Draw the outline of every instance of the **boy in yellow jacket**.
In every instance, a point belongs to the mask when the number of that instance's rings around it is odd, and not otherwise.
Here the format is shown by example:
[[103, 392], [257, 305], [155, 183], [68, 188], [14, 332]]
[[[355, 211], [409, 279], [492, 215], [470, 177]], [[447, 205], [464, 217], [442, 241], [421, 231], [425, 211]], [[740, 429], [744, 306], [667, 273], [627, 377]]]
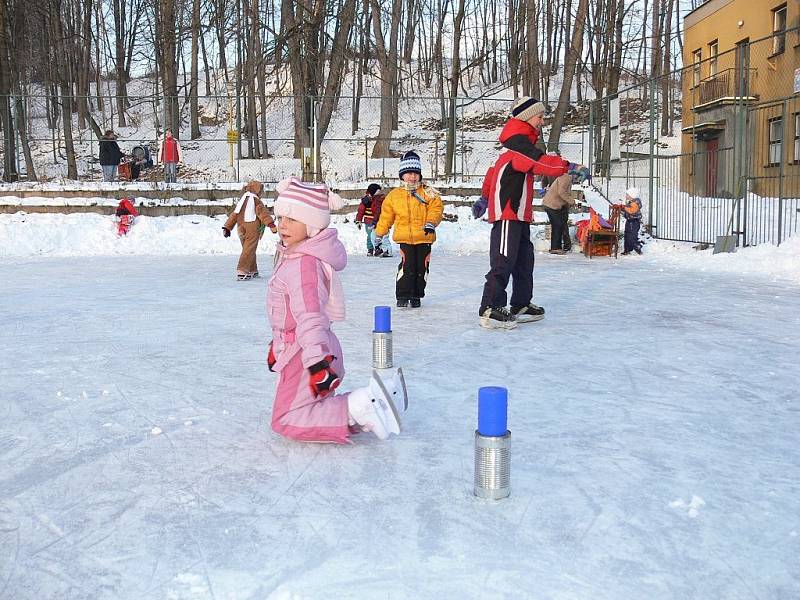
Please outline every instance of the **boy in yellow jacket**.
[[400, 245], [401, 260], [396, 280], [396, 292], [397, 306], [417, 308], [422, 304], [420, 299], [424, 297], [432, 245], [436, 238], [435, 229], [443, 218], [443, 204], [437, 190], [422, 183], [421, 159], [415, 151], [407, 151], [401, 159], [399, 174], [401, 185], [389, 192], [383, 202], [380, 217], [375, 230], [375, 252], [377, 253], [383, 237], [387, 235], [390, 229], [394, 226], [393, 240]]

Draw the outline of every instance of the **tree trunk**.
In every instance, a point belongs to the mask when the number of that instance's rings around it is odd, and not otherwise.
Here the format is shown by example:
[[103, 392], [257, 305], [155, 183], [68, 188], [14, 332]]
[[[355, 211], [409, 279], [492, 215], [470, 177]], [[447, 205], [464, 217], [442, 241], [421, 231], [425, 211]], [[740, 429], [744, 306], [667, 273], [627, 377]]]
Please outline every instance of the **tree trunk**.
[[392, 15], [390, 27], [390, 45], [387, 50], [381, 24], [381, 12], [378, 0], [372, 0], [372, 12], [376, 51], [379, 65], [381, 85], [380, 120], [378, 138], [373, 148], [372, 158], [391, 157], [390, 148], [391, 138], [394, 121], [394, 95], [396, 87], [397, 59], [396, 47], [397, 31], [399, 25], [401, 0], [392, 0]]
[[197, 139], [201, 136], [199, 125], [198, 84], [198, 51], [200, 32], [200, 0], [192, 0], [191, 42], [191, 66], [189, 99], [190, 107], [190, 137], [192, 140]]
[[3, 133], [3, 180], [7, 182], [13, 182], [17, 180], [18, 176], [16, 165], [16, 139], [11, 112], [11, 93], [12, 89], [11, 78], [11, 67], [14, 63], [10, 54], [11, 44], [8, 35], [8, 18], [6, 0], [0, 0], [0, 63], [7, 66], [0, 69], [0, 123]]
[[548, 150], [557, 150], [564, 121], [570, 101], [570, 92], [578, 58], [582, 50], [585, 24], [588, 8], [588, 0], [579, 0], [571, 42], [565, 61], [563, 82], [550, 133], [548, 144]]
[[176, 9], [175, 0], [158, 0], [158, 11], [156, 44], [161, 47], [161, 70], [162, 84], [165, 102], [164, 119], [164, 128], [171, 128], [174, 137], [180, 139], [180, 117], [179, 110], [177, 61], [176, 56], [177, 51], [176, 28]]
[[454, 20], [453, 33], [452, 60], [450, 79], [450, 101], [453, 108], [451, 112], [451, 123], [447, 130], [445, 165], [445, 174], [448, 178], [454, 175], [455, 171], [455, 162], [456, 132], [457, 132], [455, 108], [459, 82], [461, 74], [460, 51], [460, 43], [465, 12], [465, 0], [459, 0], [457, 11]]
[[339, 84], [342, 78], [346, 57], [347, 46], [355, 16], [356, 0], [345, 0], [337, 15], [339, 26], [334, 38], [330, 53], [330, 65], [321, 105], [318, 126], [318, 136], [321, 141], [326, 133], [334, 110], [338, 104], [339, 96]]
[[66, 63], [66, 48], [64, 42], [65, 36], [62, 28], [61, 13], [61, 0], [49, 0], [50, 12], [49, 16], [56, 64], [56, 76], [58, 80], [62, 118], [63, 122], [65, 149], [67, 165], [67, 179], [77, 180], [78, 176], [72, 130], [72, 111], [71, 107], [72, 101], [68, 67]]

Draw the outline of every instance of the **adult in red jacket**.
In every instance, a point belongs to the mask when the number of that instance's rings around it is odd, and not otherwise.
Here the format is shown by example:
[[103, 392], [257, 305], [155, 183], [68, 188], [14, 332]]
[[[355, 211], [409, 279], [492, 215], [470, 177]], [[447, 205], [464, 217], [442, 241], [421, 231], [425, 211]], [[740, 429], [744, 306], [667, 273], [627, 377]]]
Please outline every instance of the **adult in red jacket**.
[[171, 128], [167, 128], [165, 132], [165, 137], [159, 146], [158, 162], [163, 163], [164, 167], [165, 183], [176, 183], [177, 165], [182, 158], [180, 145], [177, 139], [173, 137]]
[[[533, 291], [534, 250], [530, 237], [530, 225], [533, 215], [534, 175], [559, 176], [567, 172], [569, 163], [558, 156], [544, 154], [535, 144], [538, 138], [537, 124], [543, 120], [544, 108], [543, 104], [530, 98], [523, 98], [515, 103], [512, 117], [503, 129], [499, 140], [510, 150], [503, 153], [487, 172], [482, 189], [483, 196], [488, 200], [489, 222], [493, 224], [490, 241], [490, 270], [487, 274], [479, 311], [481, 327], [513, 329], [518, 322], [538, 321], [544, 317], [544, 309], [532, 303]], [[507, 296], [506, 287], [513, 276], [510, 310], [506, 308]]]

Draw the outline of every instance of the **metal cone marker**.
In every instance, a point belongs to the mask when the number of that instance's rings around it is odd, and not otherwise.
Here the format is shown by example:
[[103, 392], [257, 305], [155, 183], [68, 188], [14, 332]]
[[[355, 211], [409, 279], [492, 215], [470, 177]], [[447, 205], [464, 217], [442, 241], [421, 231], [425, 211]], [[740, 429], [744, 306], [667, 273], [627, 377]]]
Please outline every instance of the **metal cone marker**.
[[393, 367], [392, 344], [391, 317], [391, 309], [387, 306], [374, 306], [373, 354], [373, 359], [372, 366], [376, 369], [387, 369]]
[[507, 497], [510, 493], [510, 432], [507, 428], [507, 411], [508, 393], [505, 387], [481, 387], [479, 391], [478, 428], [475, 432], [474, 494], [478, 497], [495, 500]]

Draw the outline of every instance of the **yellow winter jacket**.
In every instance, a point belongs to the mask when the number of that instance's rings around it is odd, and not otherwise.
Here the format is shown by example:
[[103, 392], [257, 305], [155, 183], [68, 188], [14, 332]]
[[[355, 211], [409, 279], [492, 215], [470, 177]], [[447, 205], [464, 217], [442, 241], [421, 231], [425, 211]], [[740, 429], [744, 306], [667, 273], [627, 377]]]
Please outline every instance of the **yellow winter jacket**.
[[423, 228], [426, 223], [430, 223], [435, 227], [440, 224], [443, 214], [443, 204], [438, 192], [434, 188], [420, 183], [414, 192], [428, 204], [423, 204], [408, 191], [401, 187], [391, 190], [384, 200], [381, 209], [380, 217], [374, 233], [382, 238], [394, 226], [393, 240], [397, 243], [416, 244], [433, 243], [436, 239], [435, 233], [426, 236]]

